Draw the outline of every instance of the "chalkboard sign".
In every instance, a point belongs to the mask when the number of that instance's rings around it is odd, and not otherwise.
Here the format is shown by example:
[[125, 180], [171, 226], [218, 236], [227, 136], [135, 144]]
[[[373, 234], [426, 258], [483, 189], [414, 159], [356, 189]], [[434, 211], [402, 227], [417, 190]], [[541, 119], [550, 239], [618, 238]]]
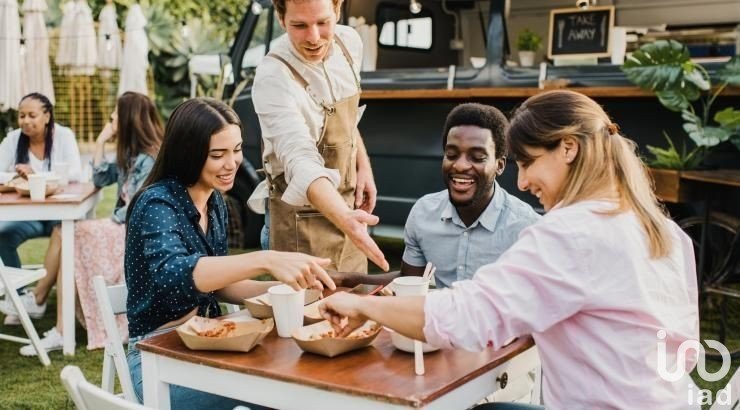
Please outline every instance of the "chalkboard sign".
[[610, 55], [610, 33], [614, 23], [614, 6], [604, 6], [602, 7], [590, 7], [586, 9], [580, 9], [576, 8], [551, 10], [550, 17], [550, 22], [548, 54], [548, 58], [571, 57], [605, 57]]

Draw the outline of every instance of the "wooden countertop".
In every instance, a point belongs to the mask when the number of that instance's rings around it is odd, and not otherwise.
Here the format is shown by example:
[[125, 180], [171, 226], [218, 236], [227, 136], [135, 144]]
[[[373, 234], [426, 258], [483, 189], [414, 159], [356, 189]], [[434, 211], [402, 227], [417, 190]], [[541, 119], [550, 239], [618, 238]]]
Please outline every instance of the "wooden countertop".
[[679, 174], [681, 179], [723, 185], [727, 186], [740, 187], [740, 169], [723, 169], [721, 170], [689, 171], [683, 171]]
[[250, 353], [188, 350], [174, 330], [142, 341], [136, 345], [140, 350], [154, 353], [184, 361], [323, 389], [367, 397], [375, 400], [415, 407], [422, 407], [464, 383], [495, 368], [534, 345], [532, 337], [520, 338], [500, 350], [488, 349], [480, 354], [459, 350], [442, 350], [425, 354], [426, 375], [418, 378], [414, 373], [414, 355], [396, 350], [387, 331], [383, 330], [370, 347], [351, 352], [332, 358], [325, 357], [303, 352], [291, 338], [278, 338], [274, 330]]
[[[400, 89], [396, 90], [366, 89], [362, 91], [361, 98], [366, 100], [373, 99], [461, 99], [484, 98], [527, 98], [542, 92], [546, 90], [533, 87], [486, 87], [482, 88], [455, 89], [451, 90], [441, 89]], [[622, 87], [581, 87], [567, 88], [584, 94], [590, 97], [624, 98], [641, 97], [656, 98], [653, 92], [643, 90], [635, 86], [624, 86]], [[728, 88], [723, 92], [722, 96], [740, 96], [740, 87]]]

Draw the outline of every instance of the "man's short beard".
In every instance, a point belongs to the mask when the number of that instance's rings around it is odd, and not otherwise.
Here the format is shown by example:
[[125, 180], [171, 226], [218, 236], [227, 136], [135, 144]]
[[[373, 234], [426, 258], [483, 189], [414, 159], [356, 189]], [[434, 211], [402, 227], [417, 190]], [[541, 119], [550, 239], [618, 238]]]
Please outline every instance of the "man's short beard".
[[451, 191], [448, 185], [448, 196], [451, 203], [457, 208], [464, 208], [473, 206], [488, 199], [488, 194], [493, 192], [494, 188], [494, 179], [489, 180], [491, 181], [487, 181], [483, 184], [478, 184], [473, 196], [470, 200], [464, 201], [455, 201], [452, 196]]

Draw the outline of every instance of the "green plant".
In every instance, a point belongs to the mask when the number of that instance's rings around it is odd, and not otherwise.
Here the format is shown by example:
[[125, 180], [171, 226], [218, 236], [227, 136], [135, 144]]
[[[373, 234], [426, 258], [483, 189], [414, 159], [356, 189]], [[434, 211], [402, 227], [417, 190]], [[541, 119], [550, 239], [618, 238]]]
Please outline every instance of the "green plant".
[[677, 150], [675, 145], [669, 136], [664, 131], [663, 134], [668, 143], [668, 149], [648, 145], [646, 149], [655, 157], [646, 161], [653, 168], [688, 170], [696, 168], [701, 162], [705, 155], [705, 148], [700, 146], [688, 151], [684, 140], [680, 151]]
[[164, 118], [168, 118], [174, 108], [189, 96], [188, 63], [191, 56], [197, 54], [211, 54], [227, 51], [226, 42], [224, 36], [209, 19], [207, 14], [202, 18], [192, 18], [185, 21], [187, 28], [187, 35], [183, 35], [182, 25], [162, 4], [156, 3], [144, 11], [149, 22], [147, 29], [150, 46], [150, 58], [152, 62], [155, 84], [156, 103]]
[[541, 37], [527, 28], [519, 33], [517, 40], [517, 46], [519, 51], [536, 51], [540, 48], [541, 44]]
[[[729, 140], [740, 150], [740, 110], [729, 107], [712, 115], [712, 106], [716, 99], [728, 85], [740, 86], [740, 57], [734, 56], [718, 73], [720, 84], [712, 88], [712, 80], [704, 67], [692, 61], [687, 47], [674, 40], [660, 40], [642, 46], [628, 58], [622, 68], [628, 79], [640, 87], [654, 92], [662, 105], [673, 111], [680, 112], [683, 120], [683, 128], [694, 143], [699, 147], [710, 148]], [[700, 108], [697, 112], [693, 103], [700, 100]], [[711, 118], [717, 125], [710, 123]]]

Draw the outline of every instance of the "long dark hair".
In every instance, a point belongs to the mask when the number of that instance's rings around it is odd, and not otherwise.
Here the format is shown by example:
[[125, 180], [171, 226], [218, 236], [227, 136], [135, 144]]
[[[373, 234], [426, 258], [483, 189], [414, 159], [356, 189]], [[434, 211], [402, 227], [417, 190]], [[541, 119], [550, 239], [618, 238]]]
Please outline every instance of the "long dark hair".
[[155, 106], [146, 95], [134, 92], [126, 92], [118, 98], [117, 105], [117, 165], [123, 174], [128, 174], [132, 161], [139, 154], [144, 152], [155, 158], [162, 143], [164, 131], [162, 123]]
[[[51, 170], [51, 154], [53, 143], [53, 138], [55, 127], [55, 122], [53, 110], [53, 106], [49, 99], [44, 95], [40, 93], [35, 92], [25, 95], [20, 101], [20, 103], [27, 99], [35, 99], [41, 103], [44, 111], [42, 112], [49, 114], [49, 123], [46, 125], [44, 141], [44, 159], [49, 159], [48, 166], [49, 170]], [[24, 164], [29, 163], [29, 157], [30, 137], [23, 133], [22, 129], [21, 129], [16, 151], [16, 164]]]
[[132, 199], [127, 216], [127, 222], [139, 196], [146, 188], [159, 181], [170, 178], [175, 179], [187, 186], [192, 186], [197, 182], [208, 156], [211, 136], [217, 133], [229, 125], [236, 125], [242, 128], [241, 121], [233, 109], [219, 100], [208, 98], [194, 98], [181, 103], [173, 112], [166, 126], [164, 140], [152, 170], [139, 192]]

